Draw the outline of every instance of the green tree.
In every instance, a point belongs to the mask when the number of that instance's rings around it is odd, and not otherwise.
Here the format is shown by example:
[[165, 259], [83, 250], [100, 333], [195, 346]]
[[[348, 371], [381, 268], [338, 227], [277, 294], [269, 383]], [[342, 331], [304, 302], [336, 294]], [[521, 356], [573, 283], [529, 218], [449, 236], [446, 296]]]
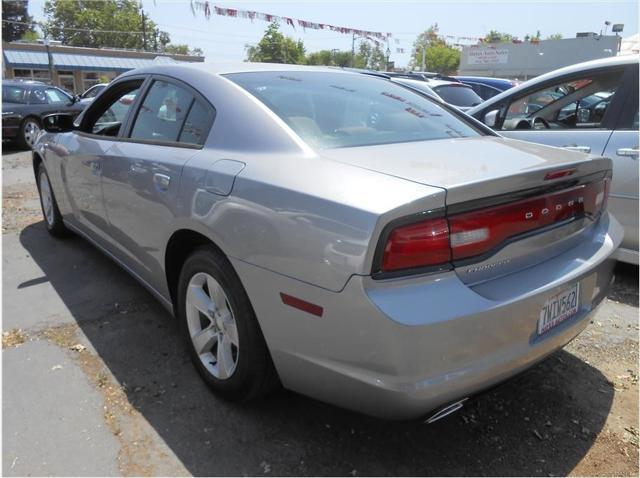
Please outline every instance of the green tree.
[[164, 53], [186, 55], [203, 56], [203, 51], [199, 48], [191, 48], [185, 44], [169, 44], [164, 47]]
[[490, 30], [488, 34], [484, 38], [484, 42], [491, 43], [498, 43], [511, 42], [515, 37], [509, 33], [499, 32], [495, 30]]
[[24, 33], [20, 39], [20, 40], [30, 42], [34, 42], [39, 39], [41, 38], [41, 36], [37, 31], [33, 30], [29, 30]]
[[275, 63], [305, 64], [305, 49], [302, 41], [296, 41], [292, 38], [284, 36], [279, 30], [279, 25], [275, 22], [268, 26], [263, 36], [259, 43], [255, 46], [246, 45], [247, 61], [258, 62]]
[[445, 74], [450, 74], [456, 71], [460, 62], [460, 51], [448, 45], [444, 39], [439, 35], [439, 29], [436, 23], [420, 34], [414, 43], [414, 53], [410, 65], [412, 69], [422, 69], [423, 49], [425, 53], [425, 70]]
[[563, 35], [560, 33], [557, 33], [549, 35], [544, 39], [549, 40], [559, 40], [563, 38]]
[[16, 1], [2, 2], [2, 40], [8, 42], [22, 39], [23, 36], [32, 30], [33, 21], [32, 17], [28, 14], [28, 0], [18, 0]]
[[358, 52], [354, 59], [354, 67], [375, 70], [386, 70], [386, 58], [384, 53], [378, 44], [372, 45], [368, 42], [362, 41], [359, 45]]
[[[44, 7], [44, 12], [47, 20], [42, 26], [44, 33], [52, 38], [61, 41], [64, 45], [94, 47], [109, 47], [143, 49], [145, 45], [142, 32], [146, 32], [146, 50], [162, 51], [170, 41], [169, 33], [160, 30], [152, 20], [145, 16], [144, 23], [139, 7], [139, 3], [135, 0], [103, 0], [99, 1], [83, 0], [46, 0]], [[96, 32], [97, 29], [111, 32]]]

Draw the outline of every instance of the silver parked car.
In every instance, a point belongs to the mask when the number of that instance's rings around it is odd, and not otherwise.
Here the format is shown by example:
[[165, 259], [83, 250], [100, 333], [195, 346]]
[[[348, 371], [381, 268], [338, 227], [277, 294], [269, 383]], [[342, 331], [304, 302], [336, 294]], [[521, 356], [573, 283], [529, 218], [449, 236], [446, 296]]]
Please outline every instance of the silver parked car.
[[622, 239], [622, 228], [606, 211], [611, 160], [503, 138], [457, 110], [385, 79], [325, 68], [245, 63], [230, 67], [204, 65], [166, 65], [131, 71], [114, 80], [73, 124], [65, 115], [49, 116], [33, 157], [46, 226], [54, 236], [71, 230], [88, 239], [145, 285], [179, 320], [196, 368], [215, 392], [230, 399], [247, 400], [262, 395], [277, 385], [338, 405], [385, 418], [419, 418], [444, 405], [429, 419], [434, 420], [460, 407], [463, 399], [524, 370], [563, 346], [581, 332], [612, 281], [612, 254]]
[[619, 260], [637, 265], [639, 260], [638, 245], [639, 226], [638, 219], [639, 212], [638, 163], [639, 152], [638, 93], [638, 55], [630, 55], [586, 62], [563, 68], [535, 78], [492, 98], [467, 112], [507, 137], [541, 143], [609, 157], [613, 160], [613, 178], [609, 203], [609, 209], [625, 228], [624, 240], [616, 255]]

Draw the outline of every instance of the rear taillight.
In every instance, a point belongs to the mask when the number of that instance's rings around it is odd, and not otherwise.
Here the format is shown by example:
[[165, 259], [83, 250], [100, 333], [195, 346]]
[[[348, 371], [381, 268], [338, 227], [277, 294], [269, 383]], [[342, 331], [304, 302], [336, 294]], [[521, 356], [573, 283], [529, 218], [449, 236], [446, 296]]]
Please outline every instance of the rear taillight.
[[601, 181], [574, 187], [569, 189], [476, 210], [426, 220], [396, 227], [387, 236], [382, 256], [377, 268], [379, 272], [391, 272], [408, 269], [416, 269], [442, 266], [456, 260], [466, 260], [491, 253], [512, 238], [543, 228], [584, 216], [594, 217], [606, 208], [610, 179]]
[[387, 239], [382, 257], [381, 270], [386, 272], [412, 268], [434, 266], [448, 263], [451, 259], [450, 253], [448, 224], [446, 218], [436, 218], [398, 227], [392, 230]]

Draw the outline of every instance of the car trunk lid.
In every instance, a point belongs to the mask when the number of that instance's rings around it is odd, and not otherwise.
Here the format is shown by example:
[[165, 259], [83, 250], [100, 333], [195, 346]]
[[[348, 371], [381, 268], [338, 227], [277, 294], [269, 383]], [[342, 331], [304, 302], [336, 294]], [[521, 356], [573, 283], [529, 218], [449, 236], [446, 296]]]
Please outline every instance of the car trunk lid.
[[[611, 162], [604, 158], [595, 158], [551, 147], [500, 138], [487, 137], [431, 141], [427, 143], [410, 143], [326, 151], [323, 155], [332, 159], [446, 190], [446, 216], [451, 254], [450, 262], [466, 283], [477, 283], [510, 273], [563, 252], [583, 239], [585, 232], [598, 216], [606, 194], [604, 178], [610, 174]], [[417, 231], [407, 228], [404, 235], [402, 240]], [[442, 225], [436, 224], [442, 233]]]

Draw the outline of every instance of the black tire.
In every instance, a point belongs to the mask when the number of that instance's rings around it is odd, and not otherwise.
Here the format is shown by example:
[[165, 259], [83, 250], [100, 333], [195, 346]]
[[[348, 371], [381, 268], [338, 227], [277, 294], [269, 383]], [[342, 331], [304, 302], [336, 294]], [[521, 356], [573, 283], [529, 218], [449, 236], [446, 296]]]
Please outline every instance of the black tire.
[[[177, 314], [182, 332], [194, 365], [208, 386], [218, 395], [230, 401], [245, 402], [265, 395], [278, 387], [279, 381], [260, 327], [247, 294], [232, 266], [224, 256], [213, 246], [201, 246], [188, 257], [182, 268], [179, 279], [177, 295]], [[190, 280], [198, 273], [206, 273], [213, 277], [223, 289], [236, 322], [239, 346], [235, 370], [228, 378], [222, 379], [218, 378], [207, 369], [199, 357], [192, 340], [187, 322], [187, 291]]]
[[[48, 232], [53, 236], [58, 237], [65, 237], [69, 235], [69, 231], [64, 224], [51, 185], [44, 163], [41, 162], [38, 167], [38, 171], [36, 179], [44, 222]], [[41, 189], [45, 177], [50, 189], [51, 201], [51, 209], [49, 218], [47, 217], [47, 213], [45, 210], [45, 202], [43, 196], [43, 192]]]
[[22, 149], [28, 150], [32, 150], [32, 145], [35, 140], [35, 137], [31, 137], [36, 133], [30, 133], [26, 131], [27, 127], [31, 124], [36, 125], [38, 129], [42, 128], [40, 120], [36, 117], [32, 116], [27, 116], [22, 122], [20, 126], [16, 140], [18, 147]]

